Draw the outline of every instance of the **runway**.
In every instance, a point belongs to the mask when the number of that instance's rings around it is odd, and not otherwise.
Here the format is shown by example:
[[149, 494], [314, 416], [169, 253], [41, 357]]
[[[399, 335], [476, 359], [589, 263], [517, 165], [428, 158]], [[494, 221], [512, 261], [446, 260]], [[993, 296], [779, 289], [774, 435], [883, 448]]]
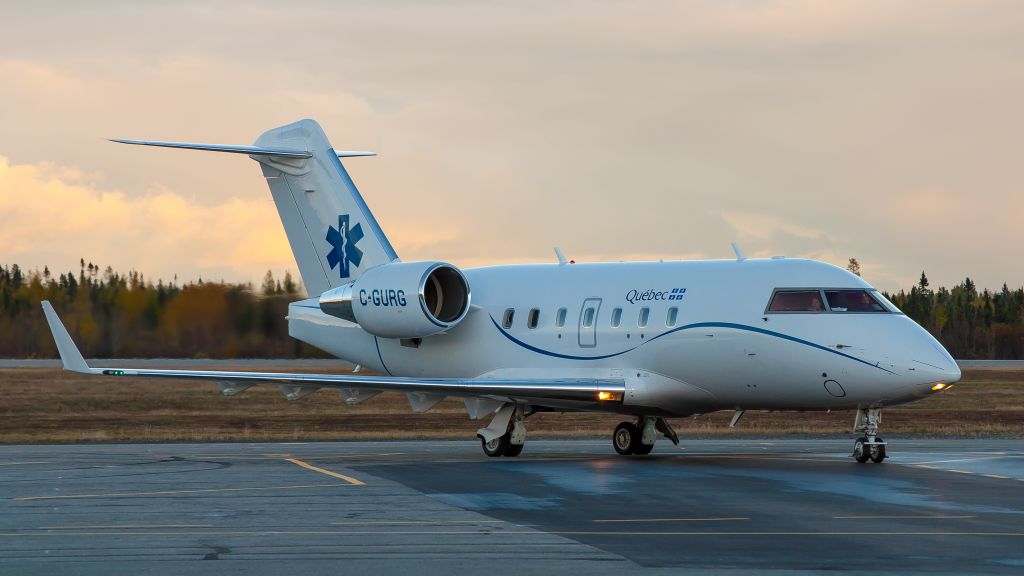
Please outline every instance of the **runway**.
[[0, 573], [7, 574], [310, 574], [617, 573], [782, 573], [924, 573], [1019, 574], [1024, 568], [1024, 440], [942, 440], [889, 438], [891, 458], [884, 465], [856, 464], [848, 456], [851, 440], [691, 440], [678, 448], [662, 440], [651, 457], [615, 457], [608, 440], [530, 440], [521, 458], [485, 458], [476, 442], [386, 442], [57, 445], [0, 446]]

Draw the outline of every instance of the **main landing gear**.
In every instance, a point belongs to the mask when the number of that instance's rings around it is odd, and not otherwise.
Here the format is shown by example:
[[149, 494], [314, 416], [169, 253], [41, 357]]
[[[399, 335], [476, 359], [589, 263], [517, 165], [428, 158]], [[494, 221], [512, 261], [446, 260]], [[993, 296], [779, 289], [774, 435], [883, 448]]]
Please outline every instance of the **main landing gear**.
[[478, 434], [484, 453], [490, 457], [514, 457], [519, 455], [523, 449], [526, 437], [525, 416], [525, 405], [508, 403], [498, 410], [488, 427], [478, 430]]
[[886, 457], [886, 444], [881, 437], [877, 436], [878, 429], [881, 422], [881, 408], [866, 408], [857, 410], [854, 431], [863, 435], [855, 441], [854, 449], [852, 455], [858, 463], [864, 463], [870, 460], [875, 463], [882, 463]]
[[663, 418], [642, 416], [637, 419], [636, 423], [630, 422], [623, 422], [616, 426], [612, 437], [614, 450], [621, 455], [647, 455], [652, 451], [659, 431], [678, 446], [679, 440], [675, 432]]

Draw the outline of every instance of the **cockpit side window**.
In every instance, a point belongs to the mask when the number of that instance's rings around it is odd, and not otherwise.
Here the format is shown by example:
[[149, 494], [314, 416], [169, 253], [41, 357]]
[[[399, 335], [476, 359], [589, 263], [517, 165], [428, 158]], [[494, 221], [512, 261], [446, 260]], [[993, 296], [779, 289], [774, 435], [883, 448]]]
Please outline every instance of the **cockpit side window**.
[[768, 307], [767, 312], [777, 313], [800, 312], [807, 313], [824, 312], [825, 308], [820, 291], [815, 289], [807, 289], [781, 290], [776, 291]]
[[889, 311], [895, 314], [903, 314], [901, 310], [890, 300], [882, 293], [877, 291], [872, 291], [872, 295], [875, 299], [880, 301]]
[[852, 312], [863, 313], [867, 312], [882, 313], [886, 313], [890, 311], [867, 290], [825, 290], [825, 294], [830, 309], [834, 312]]

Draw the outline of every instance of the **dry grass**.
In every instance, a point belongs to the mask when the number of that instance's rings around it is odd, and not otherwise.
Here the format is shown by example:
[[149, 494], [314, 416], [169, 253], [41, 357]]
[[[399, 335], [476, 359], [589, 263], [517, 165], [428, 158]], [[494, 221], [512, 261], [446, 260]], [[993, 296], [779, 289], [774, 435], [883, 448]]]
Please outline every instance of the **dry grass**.
[[[235, 397], [223, 397], [212, 384], [89, 377], [52, 369], [1, 369], [0, 374], [0, 443], [84, 441], [305, 440], [442, 438], [472, 438], [482, 422], [469, 420], [461, 401], [448, 399], [426, 414], [411, 414], [404, 396], [385, 393], [360, 406], [348, 407], [336, 394], [323, 390], [296, 402], [287, 402], [274, 387], [255, 387]], [[964, 370], [964, 380], [952, 389], [914, 404], [886, 410], [883, 431], [887, 434], [920, 434], [950, 436], [1024, 435], [1024, 370], [976, 368]], [[748, 413], [736, 430], [726, 427], [731, 413], [723, 412], [697, 418], [677, 419], [672, 422], [681, 435], [704, 436], [807, 434], [850, 434], [853, 412], [813, 413]], [[622, 417], [613, 414], [547, 414], [531, 416], [529, 425], [531, 436], [606, 436]]]

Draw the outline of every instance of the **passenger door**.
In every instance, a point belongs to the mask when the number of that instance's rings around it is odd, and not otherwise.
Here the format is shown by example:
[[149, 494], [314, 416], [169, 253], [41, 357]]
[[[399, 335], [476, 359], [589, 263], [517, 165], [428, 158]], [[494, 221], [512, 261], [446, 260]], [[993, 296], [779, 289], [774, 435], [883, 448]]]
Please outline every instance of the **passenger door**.
[[579, 319], [579, 347], [596, 347], [596, 331], [597, 321], [602, 300], [599, 298], [589, 298], [584, 301]]

